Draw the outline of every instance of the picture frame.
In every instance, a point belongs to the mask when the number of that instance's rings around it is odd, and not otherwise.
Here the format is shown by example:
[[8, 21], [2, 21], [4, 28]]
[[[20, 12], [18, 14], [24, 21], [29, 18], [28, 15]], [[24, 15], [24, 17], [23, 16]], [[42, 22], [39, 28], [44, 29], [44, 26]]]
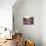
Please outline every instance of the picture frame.
[[34, 23], [34, 17], [23, 17], [23, 24], [26, 25], [33, 25]]

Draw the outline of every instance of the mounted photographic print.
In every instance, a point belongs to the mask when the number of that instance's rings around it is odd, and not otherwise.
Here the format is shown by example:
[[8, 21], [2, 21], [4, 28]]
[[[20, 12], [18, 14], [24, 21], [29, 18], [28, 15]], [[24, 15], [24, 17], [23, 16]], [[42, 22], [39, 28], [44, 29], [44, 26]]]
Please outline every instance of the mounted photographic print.
[[23, 24], [26, 25], [30, 25], [34, 24], [34, 17], [23, 17]]

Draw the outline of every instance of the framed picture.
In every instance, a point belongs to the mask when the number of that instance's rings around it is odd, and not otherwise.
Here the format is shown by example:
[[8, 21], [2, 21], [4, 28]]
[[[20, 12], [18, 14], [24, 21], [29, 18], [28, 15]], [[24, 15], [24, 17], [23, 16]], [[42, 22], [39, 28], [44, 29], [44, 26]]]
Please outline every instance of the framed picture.
[[34, 24], [34, 17], [23, 17], [23, 24], [26, 25], [30, 25]]

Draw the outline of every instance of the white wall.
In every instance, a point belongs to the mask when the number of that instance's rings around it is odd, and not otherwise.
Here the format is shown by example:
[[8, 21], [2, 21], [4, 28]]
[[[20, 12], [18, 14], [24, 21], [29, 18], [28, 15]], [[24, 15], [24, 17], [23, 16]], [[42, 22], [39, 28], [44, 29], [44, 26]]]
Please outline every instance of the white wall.
[[[41, 0], [23, 0], [23, 2], [19, 5], [16, 7], [16, 5], [14, 5], [14, 10], [13, 8], [14, 12], [14, 16], [15, 22], [14, 21], [15, 26], [15, 30], [18, 30], [18, 32], [22, 32], [23, 33], [25, 38], [28, 37], [26, 38], [31, 39], [35, 41], [36, 45], [37, 46], [41, 46]], [[34, 18], [34, 24], [32, 25], [24, 25], [23, 22], [23, 17], [25, 16], [33, 16]]]
[[42, 0], [41, 5], [42, 3], [41, 8], [41, 13], [42, 11], [41, 18], [41, 28], [42, 28], [41, 32], [41, 36], [42, 40], [41, 38], [42, 42], [42, 46], [46, 46], [46, 0]]
[[12, 7], [16, 1], [17, 0], [0, 0], [0, 27], [6, 27], [10, 29], [12, 28]]

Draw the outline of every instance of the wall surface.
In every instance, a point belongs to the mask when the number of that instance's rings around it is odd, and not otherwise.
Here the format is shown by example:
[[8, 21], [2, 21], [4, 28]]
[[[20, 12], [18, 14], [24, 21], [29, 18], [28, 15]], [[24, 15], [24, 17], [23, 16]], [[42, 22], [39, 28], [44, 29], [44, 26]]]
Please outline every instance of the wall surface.
[[46, 46], [46, 0], [42, 0], [41, 3], [41, 16], [42, 14], [41, 19], [41, 36], [42, 40], [41, 38], [42, 42], [42, 46]]
[[6, 28], [12, 29], [12, 7], [16, 1], [17, 0], [0, 0], [0, 27], [8, 27]]
[[[22, 32], [23, 34], [24, 39], [25, 38], [34, 40], [36, 44], [36, 46], [41, 46], [41, 0], [23, 0], [16, 8], [16, 5], [14, 5], [14, 10], [13, 8], [14, 12], [14, 17], [15, 23], [14, 21], [15, 26], [15, 30], [18, 30], [18, 32]], [[25, 17], [30, 16], [34, 17], [34, 24], [32, 25], [24, 25], [23, 22], [23, 17], [27, 16]]]

